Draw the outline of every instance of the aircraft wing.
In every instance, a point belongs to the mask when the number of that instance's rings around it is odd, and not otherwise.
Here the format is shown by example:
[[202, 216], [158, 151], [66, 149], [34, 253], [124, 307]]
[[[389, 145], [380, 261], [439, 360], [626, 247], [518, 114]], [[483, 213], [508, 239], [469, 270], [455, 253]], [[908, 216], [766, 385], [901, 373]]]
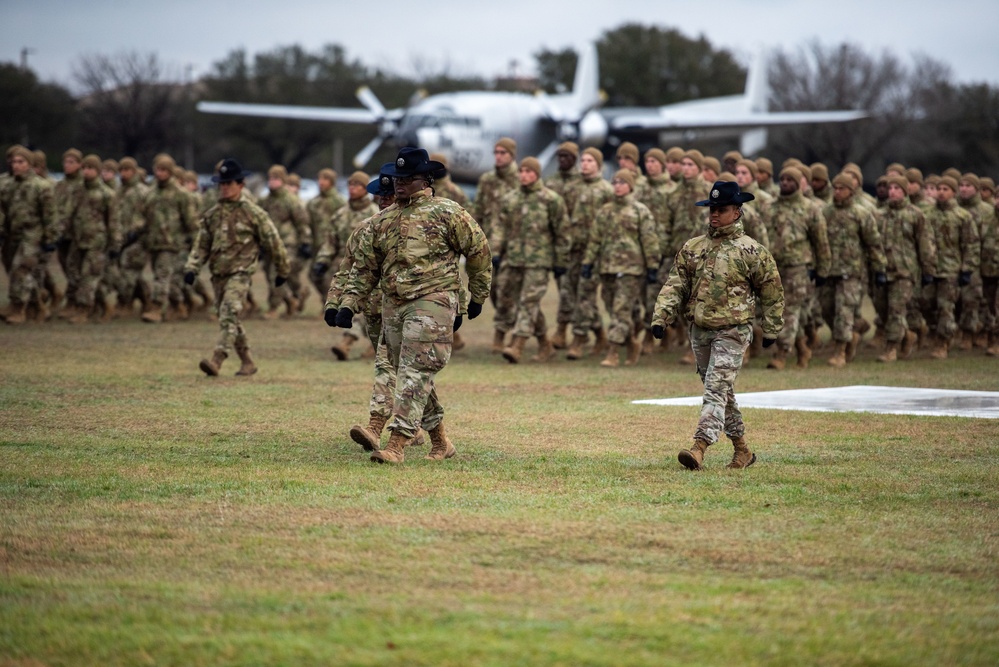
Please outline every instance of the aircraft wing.
[[217, 102], [198, 102], [197, 110], [204, 113], [239, 115], [247, 116], [348, 123], [371, 124], [378, 123], [381, 119], [377, 114], [365, 108], [312, 107], [308, 106], [258, 104]]
[[728, 113], [716, 115], [704, 113], [678, 113], [667, 110], [658, 111], [650, 109], [648, 113], [634, 111], [616, 114], [611, 111], [608, 115], [608, 127], [611, 132], [620, 131], [651, 131], [755, 128], [785, 125], [817, 123], [841, 123], [865, 118], [870, 115], [863, 111], [809, 111]]

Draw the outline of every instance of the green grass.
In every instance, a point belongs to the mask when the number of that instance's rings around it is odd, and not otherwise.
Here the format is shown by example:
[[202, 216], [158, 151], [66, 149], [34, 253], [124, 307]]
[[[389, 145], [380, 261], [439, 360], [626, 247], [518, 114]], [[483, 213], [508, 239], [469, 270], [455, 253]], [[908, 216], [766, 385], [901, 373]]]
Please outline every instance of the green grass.
[[[488, 352], [491, 311], [462, 329], [470, 346], [457, 354], [437, 382], [458, 456], [442, 464], [422, 460], [425, 449], [409, 450], [403, 467], [373, 465], [346, 434], [351, 424], [365, 421], [372, 368], [367, 360], [336, 364], [327, 350], [335, 335], [320, 322], [315, 300], [307, 318], [246, 324], [261, 373], [251, 378], [233, 378], [239, 361], [228, 359], [219, 378], [204, 378], [196, 366], [214, 345], [217, 326], [203, 319], [153, 326], [130, 320], [74, 327], [61, 323], [0, 328], [0, 665], [331, 665], [996, 664], [999, 660], [999, 424], [986, 420], [883, 415], [808, 413], [746, 409], [747, 438], [760, 460], [747, 471], [727, 471], [730, 449], [725, 442], [708, 450], [706, 471], [689, 474], [675, 460], [694, 432], [698, 409], [631, 405], [631, 399], [701, 394], [698, 377], [671, 354], [646, 357], [638, 368], [600, 369], [596, 360], [510, 365]], [[995, 390], [999, 361], [969, 351], [942, 363], [921, 359], [885, 367], [866, 349], [854, 364], [837, 371], [817, 357], [810, 370], [767, 371], [757, 358], [741, 373], [737, 392], [864, 384]]]

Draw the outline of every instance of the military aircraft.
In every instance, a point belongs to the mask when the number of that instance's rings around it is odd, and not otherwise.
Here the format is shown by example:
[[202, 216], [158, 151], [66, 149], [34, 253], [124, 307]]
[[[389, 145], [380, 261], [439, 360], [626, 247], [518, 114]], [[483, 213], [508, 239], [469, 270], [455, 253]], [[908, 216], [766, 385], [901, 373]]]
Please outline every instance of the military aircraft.
[[364, 108], [317, 107], [200, 101], [198, 111], [209, 113], [377, 125], [378, 133], [353, 159], [357, 169], [366, 165], [385, 141], [400, 146], [418, 146], [447, 156], [451, 174], [458, 180], [474, 182], [494, 165], [492, 151], [496, 140], [506, 135], [517, 140], [519, 156], [536, 155], [544, 166], [549, 164], [560, 142], [572, 140], [583, 146], [613, 147], [627, 140], [643, 145], [685, 143], [704, 138], [739, 137], [741, 153], [752, 156], [765, 146], [768, 126], [847, 122], [867, 117], [866, 112], [853, 110], [831, 111], [767, 112], [768, 84], [764, 57], [758, 57], [749, 70], [745, 94], [696, 100], [656, 107], [624, 108], [601, 108], [603, 97], [599, 87], [597, 52], [595, 43], [582, 48], [571, 92], [558, 94], [487, 91], [465, 91], [433, 95], [418, 100], [404, 108], [386, 109], [368, 87], [361, 87], [356, 94]]

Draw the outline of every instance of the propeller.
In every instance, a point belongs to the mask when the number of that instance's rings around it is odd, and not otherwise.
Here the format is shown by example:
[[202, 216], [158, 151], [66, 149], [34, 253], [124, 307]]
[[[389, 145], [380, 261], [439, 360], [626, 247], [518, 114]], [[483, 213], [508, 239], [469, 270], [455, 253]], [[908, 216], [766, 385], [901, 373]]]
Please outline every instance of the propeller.
[[367, 86], [361, 86], [356, 92], [357, 99], [374, 115], [378, 128], [377, 135], [356, 154], [353, 160], [354, 166], [359, 169], [364, 167], [372, 158], [385, 141], [394, 138], [398, 132], [399, 126], [399, 121], [405, 114], [404, 109], [387, 110], [372, 90]]

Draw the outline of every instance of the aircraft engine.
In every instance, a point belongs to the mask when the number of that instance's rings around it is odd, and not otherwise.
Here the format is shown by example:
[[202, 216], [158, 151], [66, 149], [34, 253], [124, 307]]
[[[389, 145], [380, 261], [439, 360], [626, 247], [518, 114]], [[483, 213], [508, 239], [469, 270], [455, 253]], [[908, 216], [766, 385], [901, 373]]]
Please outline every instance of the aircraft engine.
[[579, 123], [579, 134], [578, 143], [582, 146], [601, 146], [606, 142], [608, 135], [608, 125], [604, 117], [597, 111], [593, 110], [586, 113]]

